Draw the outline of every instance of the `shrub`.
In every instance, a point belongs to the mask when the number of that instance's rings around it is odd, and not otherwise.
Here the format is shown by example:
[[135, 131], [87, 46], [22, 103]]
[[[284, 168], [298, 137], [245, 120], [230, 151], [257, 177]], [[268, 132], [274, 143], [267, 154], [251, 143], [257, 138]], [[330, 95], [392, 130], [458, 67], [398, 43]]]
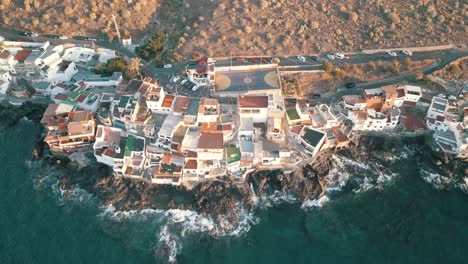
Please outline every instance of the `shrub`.
[[159, 32], [154, 35], [142, 46], [135, 49], [136, 53], [141, 57], [147, 60], [155, 59], [157, 57], [155, 56], [160, 56], [164, 48], [164, 45], [165, 35], [163, 32]]
[[328, 62], [324, 62], [323, 65], [323, 70], [327, 73], [331, 73], [333, 70], [333, 65], [332, 63], [327, 61]]

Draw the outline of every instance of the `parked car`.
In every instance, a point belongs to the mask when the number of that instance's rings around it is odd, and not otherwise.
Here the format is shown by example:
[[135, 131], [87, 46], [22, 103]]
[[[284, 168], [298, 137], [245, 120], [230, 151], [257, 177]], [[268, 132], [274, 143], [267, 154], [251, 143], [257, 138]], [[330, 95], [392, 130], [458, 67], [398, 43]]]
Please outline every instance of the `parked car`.
[[164, 64], [162, 63], [156, 63], [154, 64], [156, 68], [164, 68]]
[[313, 100], [314, 99], [318, 99], [321, 98], [321, 95], [316, 93], [312, 95]]
[[38, 37], [38, 34], [33, 32], [22, 32], [19, 34], [26, 36], [34, 37]]
[[177, 83], [179, 81], [180, 77], [181, 76], [174, 76], [171, 80], [172, 83]]
[[262, 58], [260, 59], [261, 63], [268, 63], [268, 60], [266, 58]]
[[403, 50], [402, 53], [409, 56], [412, 56], [412, 52], [408, 50]]
[[92, 37], [86, 37], [85, 40], [90, 41], [97, 41], [97, 39]]
[[193, 92], [194, 90], [194, 92], [198, 90], [200, 87], [199, 85], [195, 85], [192, 89]]
[[340, 59], [344, 59], [345, 58], [344, 54], [340, 53], [336, 53], [334, 54], [335, 58]]
[[207, 62], [206, 60], [200, 60], [198, 64], [200, 65], [204, 65], [208, 63]]
[[64, 35], [60, 35], [62, 36], [59, 36], [59, 39], [63, 40], [67, 40], [68, 38], [68, 37]]
[[257, 61], [257, 59], [255, 58], [249, 58], [248, 61], [254, 63], [258, 62]]
[[189, 81], [187, 79], [183, 79], [180, 84], [183, 85], [184, 85]]
[[347, 83], [346, 82], [345, 87], [349, 89], [352, 88], [356, 87], [356, 84], [354, 83]]
[[280, 64], [280, 59], [278, 58], [273, 58], [272, 60], [273, 62], [278, 64], [279, 62]]
[[389, 55], [393, 57], [396, 57], [397, 55], [397, 53], [393, 51], [388, 52]]
[[188, 84], [187, 89], [193, 90], [192, 89], [193, 87], [197, 85], [191, 82], [189, 82], [189, 86]]
[[326, 57], [331, 60], [334, 60], [335, 58], [336, 57], [332, 54], [327, 54]]
[[239, 57], [235, 59], [234, 62], [241, 63], [241, 62], [245, 62], [246, 60], [243, 58]]
[[172, 64], [164, 64], [163, 68], [168, 69], [173, 67]]
[[310, 56], [310, 59], [313, 61], [318, 61], [318, 57], [316, 56]]
[[297, 59], [302, 62], [305, 62], [306, 60], [304, 56], [299, 56], [301, 55], [297, 56]]

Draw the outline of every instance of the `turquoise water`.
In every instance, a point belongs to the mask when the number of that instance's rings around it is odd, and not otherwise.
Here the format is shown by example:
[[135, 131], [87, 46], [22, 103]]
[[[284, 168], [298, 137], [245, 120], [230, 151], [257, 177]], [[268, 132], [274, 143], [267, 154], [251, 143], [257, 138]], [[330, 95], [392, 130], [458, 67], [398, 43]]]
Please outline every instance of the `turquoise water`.
[[[259, 220], [247, 233], [239, 237], [213, 239], [204, 232], [193, 232], [184, 236], [175, 234], [172, 238], [180, 245], [177, 259], [178, 263], [466, 263], [468, 255], [468, 195], [458, 189], [438, 190], [421, 179], [415, 160], [410, 157], [399, 170], [399, 175], [380, 189], [376, 188], [358, 193], [344, 191], [336, 195], [324, 207], [306, 210], [301, 209], [299, 204], [284, 204], [271, 208], [259, 210], [256, 214]], [[79, 193], [72, 197], [71, 201], [62, 199], [52, 179], [38, 180], [28, 161], [31, 157], [31, 151], [40, 132], [38, 125], [24, 121], [0, 134], [0, 263], [167, 263], [167, 255], [161, 257], [157, 249], [159, 240], [163, 235], [162, 229], [168, 227], [164, 221], [161, 212], [138, 214], [135, 218], [129, 213], [116, 220], [102, 216], [103, 209], [87, 196]]]

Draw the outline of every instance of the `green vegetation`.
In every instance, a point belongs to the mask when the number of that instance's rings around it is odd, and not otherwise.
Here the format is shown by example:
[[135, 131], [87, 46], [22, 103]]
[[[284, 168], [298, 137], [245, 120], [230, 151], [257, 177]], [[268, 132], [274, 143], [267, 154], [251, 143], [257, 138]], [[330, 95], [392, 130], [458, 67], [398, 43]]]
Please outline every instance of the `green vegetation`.
[[137, 54], [141, 57], [146, 60], [160, 60], [164, 46], [165, 35], [163, 32], [159, 32], [154, 35], [142, 46], [136, 48], [135, 50]]
[[227, 160], [228, 164], [234, 163], [235, 162], [240, 161], [241, 156], [240, 149], [234, 145], [233, 144], [229, 144], [231, 145], [226, 146]]
[[96, 71], [100, 74], [109, 76], [113, 74], [115, 72], [120, 72], [125, 73], [127, 68], [127, 62], [125, 58], [123, 57], [118, 57], [109, 60], [104, 64], [100, 64], [96, 65]]
[[296, 120], [300, 118], [298, 113], [297, 112], [295, 108], [288, 108], [287, 110], [287, 114], [290, 120]]
[[174, 171], [176, 166], [175, 165], [171, 163], [172, 164], [168, 164], [162, 163], [161, 165], [160, 172], [165, 173], [167, 173], [172, 174]]

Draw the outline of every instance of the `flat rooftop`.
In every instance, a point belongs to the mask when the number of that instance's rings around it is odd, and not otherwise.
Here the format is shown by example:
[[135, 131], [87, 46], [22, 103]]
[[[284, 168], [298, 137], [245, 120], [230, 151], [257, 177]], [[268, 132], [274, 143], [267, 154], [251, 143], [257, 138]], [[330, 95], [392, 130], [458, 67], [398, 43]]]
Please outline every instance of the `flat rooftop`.
[[281, 89], [281, 82], [276, 67], [269, 68], [251, 69], [243, 70], [215, 71], [215, 91], [219, 93], [245, 92], [255, 90], [266, 90]]
[[302, 136], [303, 139], [309, 144], [314, 147], [318, 147], [317, 146], [322, 139], [322, 138], [326, 136], [325, 133], [315, 130], [308, 128], [304, 128], [304, 133]]

